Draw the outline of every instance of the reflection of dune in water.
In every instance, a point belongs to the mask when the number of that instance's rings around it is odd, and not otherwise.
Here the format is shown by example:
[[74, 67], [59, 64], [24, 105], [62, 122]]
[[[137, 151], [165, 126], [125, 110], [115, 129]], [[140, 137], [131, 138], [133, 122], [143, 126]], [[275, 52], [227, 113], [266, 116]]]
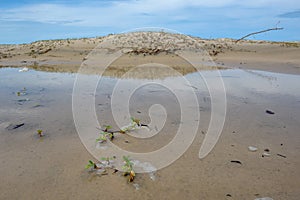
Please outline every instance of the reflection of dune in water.
[[[120, 78], [147, 79], [159, 79], [163, 78], [170, 77], [180, 76], [195, 72], [198, 70], [188, 62], [182, 58], [178, 56], [170, 54], [172, 55], [168, 55], [142, 56], [136, 56], [124, 55], [114, 62], [107, 68], [103, 74], [103, 76], [115, 77]], [[213, 70], [220, 68], [216, 66], [208, 66], [202, 65], [201, 70]]]
[[[168, 77], [172, 77], [184, 75], [195, 72], [198, 70], [185, 60], [182, 58], [174, 54], [160, 54], [158, 55], [149, 55], [145, 56], [139, 55], [124, 55], [122, 56], [105, 69], [101, 66], [89, 66], [79, 72], [81, 73], [93, 75], [94, 74], [100, 74], [103, 70], [102, 76], [120, 78], [145, 79], [160, 79]], [[33, 69], [38, 71], [51, 72], [77, 73], [80, 68], [76, 66], [69, 66], [59, 65], [57, 62], [54, 66], [53, 63], [49, 63], [49, 65], [41, 65], [37, 64], [29, 66], [26, 66], [30, 69]], [[208, 66], [203, 64], [199, 69], [204, 71], [208, 70], [212, 70], [223, 69], [222, 67], [216, 66]]]

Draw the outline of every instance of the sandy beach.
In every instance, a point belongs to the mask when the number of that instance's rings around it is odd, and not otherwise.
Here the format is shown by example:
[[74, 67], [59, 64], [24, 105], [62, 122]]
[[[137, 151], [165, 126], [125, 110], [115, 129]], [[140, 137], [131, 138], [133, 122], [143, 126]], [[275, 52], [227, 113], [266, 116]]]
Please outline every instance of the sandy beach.
[[[165, 53], [173, 54], [177, 49], [201, 49], [206, 51], [220, 68], [229, 68], [252, 69], [283, 73], [299, 74], [299, 68], [300, 42], [273, 42], [244, 40], [236, 43], [236, 40], [228, 39], [208, 40], [178, 35], [178, 37], [170, 37], [164, 36], [170, 40], [165, 45], [161, 44], [151, 44], [151, 33], [146, 33], [142, 36], [136, 36], [131, 34], [125, 36], [127, 39], [117, 35], [108, 36], [113, 38], [113, 40], [121, 46], [126, 45], [131, 48], [131, 52], [127, 52], [127, 56], [137, 55], [137, 59], [144, 59], [141, 61], [137, 61], [133, 64], [139, 64], [139, 62], [151, 62], [151, 59], [159, 59], [155, 61], [162, 62], [167, 59], [169, 65], [174, 66], [183, 66], [187, 63], [173, 59], [168, 59]], [[79, 67], [89, 53], [107, 37], [100, 37], [98, 38], [70, 39], [66, 40], [60, 40], [38, 41], [30, 44], [10, 45], [0, 45], [0, 66], [5, 67], [28, 67], [35, 69], [46, 71], [67, 72], [77, 72]], [[124, 58], [120, 63], [115, 63], [116, 66], [130, 66], [133, 59], [128, 59]], [[140, 52], [134, 52], [137, 48], [140, 40], [147, 48], [144, 53], [140, 46]], [[166, 33], [158, 33], [152, 37], [161, 37]], [[145, 42], [143, 37], [150, 38]], [[137, 46], [131, 46], [129, 41]], [[144, 58], [143, 54], [149, 55]], [[151, 54], [155, 55], [154, 58]]]
[[[299, 132], [300, 114], [300, 42], [274, 42], [245, 40], [237, 42], [232, 39], [223, 39], [209, 40], [181, 35], [159, 32], [135, 32], [124, 34], [119, 34], [96, 38], [39, 41], [28, 44], [8, 45], [0, 45], [0, 99], [1, 103], [0, 116], [0, 146], [1, 166], [0, 199], [179, 199], [252, 199], [269, 197], [275, 200], [281, 199], [298, 200], [300, 195], [300, 136]], [[121, 172], [113, 173], [112, 169], [104, 176], [84, 169], [89, 160], [97, 161], [86, 149], [78, 135], [74, 123], [72, 109], [72, 98], [74, 82], [78, 71], [85, 61], [90, 61], [91, 52], [108, 40], [113, 46], [106, 46], [107, 52], [121, 50], [123, 54], [106, 69], [102, 75], [102, 85], [96, 88], [95, 105], [97, 116], [102, 125], [108, 124], [117, 127], [111, 112], [111, 104], [112, 90], [118, 81], [124, 81], [124, 85], [142, 84], [147, 80], [155, 80], [159, 83], [180, 82], [177, 74], [161, 68], [154, 70], [149, 66], [136, 71], [127, 77], [122, 76], [136, 66], [148, 63], [159, 63], [170, 67], [194, 83], [193, 88], [200, 105], [192, 108], [200, 111], [199, 129], [193, 143], [179, 159], [167, 167], [156, 171], [153, 179], [146, 173], [137, 174], [133, 183], [128, 183]], [[131, 100], [130, 113], [146, 124], [150, 124], [149, 109], [154, 103], [163, 105], [168, 114], [166, 122], [158, 135], [144, 140], [132, 137], [126, 134], [116, 134], [113, 143], [128, 151], [141, 152], [153, 151], [162, 147], [171, 141], [181, 123], [181, 112], [172, 92], [162, 87], [150, 86], [136, 91]], [[215, 76], [214, 71], [219, 70], [226, 89], [226, 118], [222, 133], [215, 147], [204, 159], [198, 159], [199, 149], [206, 135], [211, 116], [211, 98], [208, 90], [197, 74], [198, 70], [207, 77]], [[194, 53], [198, 51], [206, 56], [200, 62], [201, 69], [196, 69], [186, 60], [179, 56], [176, 52]], [[97, 77], [101, 63], [83, 74], [87, 81]], [[40, 137], [35, 133], [39, 129], [43, 129], [44, 136]], [[184, 86], [181, 92], [185, 92], [189, 86]], [[28, 71], [18, 72], [27, 67]], [[248, 150], [253, 146], [255, 150]]]

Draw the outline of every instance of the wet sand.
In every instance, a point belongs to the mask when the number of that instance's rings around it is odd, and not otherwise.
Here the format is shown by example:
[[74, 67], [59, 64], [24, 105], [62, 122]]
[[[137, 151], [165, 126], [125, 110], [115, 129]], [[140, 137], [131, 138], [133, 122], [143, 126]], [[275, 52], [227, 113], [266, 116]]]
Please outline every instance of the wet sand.
[[[0, 63], [3, 66], [22, 67], [29, 66], [29, 72], [18, 72], [19, 68], [0, 68], [0, 94], [1, 106], [0, 115], [0, 146], [1, 166], [0, 199], [215, 199], [253, 199], [261, 197], [270, 197], [274, 199], [299, 199], [300, 171], [299, 149], [300, 139], [299, 131], [300, 107], [299, 47], [276, 43], [243, 42], [235, 46], [231, 40], [206, 41], [210, 44], [222, 44], [223, 51], [212, 57], [218, 66], [207, 66], [200, 72], [214, 77], [213, 69], [219, 69], [226, 88], [227, 102], [227, 111], [225, 125], [218, 143], [210, 154], [201, 161], [198, 157], [199, 149], [202, 143], [209, 124], [211, 108], [210, 96], [204, 82], [197, 82], [199, 77], [193, 68], [188, 68], [189, 64], [171, 53], [162, 52], [157, 55], [139, 55], [129, 54], [122, 57], [105, 72], [102, 85], [96, 90], [96, 111], [101, 123], [116, 126], [111, 115], [110, 100], [112, 89], [123, 73], [130, 69], [130, 59], [135, 59], [134, 65], [146, 62], [157, 62], [169, 64], [195, 84], [195, 91], [199, 102], [201, 115], [200, 126], [193, 144], [178, 160], [169, 166], [156, 172], [154, 181], [146, 174], [137, 174], [135, 181], [141, 188], [137, 191], [132, 183], [128, 183], [121, 173], [98, 176], [84, 169], [89, 160], [95, 160], [88, 152], [80, 140], [75, 128], [72, 113], [72, 98], [73, 86], [77, 71], [83, 59], [101, 38], [64, 41], [55, 41], [39, 42], [46, 47], [53, 45], [53, 49], [43, 54], [37, 54], [35, 59], [22, 53], [30, 51], [31, 45], [21, 45], [20, 49], [8, 50], [16, 46], [2, 46], [1, 52], [9, 52], [16, 55], [9, 58], [1, 58]], [[157, 103], [164, 105], [169, 116], [164, 129], [156, 136], [145, 141], [124, 135], [116, 135], [114, 143], [123, 148], [137, 152], [146, 152], [161, 148], [173, 137], [180, 123], [178, 105], [171, 93], [163, 88], [150, 86], [140, 89], [133, 95], [129, 110], [133, 115], [145, 123], [149, 123], [148, 109], [152, 104]], [[144, 71], [124, 81], [129, 83], [147, 81], [156, 77], [149, 71]], [[157, 81], [163, 82], [167, 80], [177, 82], [178, 77], [166, 70], [156, 75]], [[40, 138], [36, 133], [36, 129], [43, 129], [45, 136]], [[261, 157], [265, 149], [269, 149], [271, 156]], [[259, 149], [255, 153], [248, 150], [249, 145]], [[12, 130], [12, 126], [23, 123], [21, 127]], [[274, 111], [274, 115], [266, 114], [267, 109]], [[25, 94], [15, 95], [19, 91], [23, 91], [25, 86]], [[97, 75], [85, 75], [88, 80]], [[232, 162], [233, 160], [242, 162], [241, 164]], [[122, 65], [128, 61], [127, 68]]]

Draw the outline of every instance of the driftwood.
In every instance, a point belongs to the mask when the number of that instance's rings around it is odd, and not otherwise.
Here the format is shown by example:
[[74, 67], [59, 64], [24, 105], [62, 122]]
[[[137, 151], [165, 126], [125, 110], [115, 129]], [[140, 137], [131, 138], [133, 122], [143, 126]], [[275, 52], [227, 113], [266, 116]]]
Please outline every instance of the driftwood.
[[252, 35], [258, 34], [270, 31], [279, 30], [283, 30], [283, 28], [275, 27], [277, 28], [272, 28], [256, 32], [251, 33], [246, 35], [235, 41], [236, 43]]

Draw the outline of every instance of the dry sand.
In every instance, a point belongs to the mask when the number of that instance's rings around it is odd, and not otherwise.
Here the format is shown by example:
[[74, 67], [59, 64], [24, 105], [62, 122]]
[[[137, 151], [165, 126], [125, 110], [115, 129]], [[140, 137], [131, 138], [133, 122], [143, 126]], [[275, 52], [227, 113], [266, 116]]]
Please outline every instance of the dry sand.
[[28, 44], [12, 45], [0, 45], [0, 66], [5, 67], [29, 67], [35, 69], [46, 71], [69, 72], [76, 72], [89, 53], [103, 41], [112, 38], [114, 45], [121, 47], [128, 47], [129, 50], [125, 52], [124, 59], [114, 65], [119, 68], [129, 66], [133, 55], [138, 55], [135, 59], [135, 64], [141, 62], [154, 62], [153, 61], [163, 62], [163, 60], [173, 67], [180, 67], [185, 68], [186, 62], [174, 59], [174, 52], [181, 49], [193, 51], [199, 49], [207, 52], [215, 62], [216, 66], [206, 66], [208, 67], [231, 68], [253, 69], [285, 73], [300, 74], [300, 68], [299, 70], [300, 61], [299, 57], [300, 53], [300, 42], [277, 42], [255, 41], [241, 41], [237, 43], [231, 39], [206, 40], [180, 35], [176, 35], [164, 33], [130, 33], [126, 35], [112, 35], [98, 38], [40, 41]]
[[[300, 94], [295, 91], [295, 96], [285, 94], [281, 89], [275, 93], [268, 93], [268, 89], [258, 89], [251, 83], [244, 84], [244, 75], [254, 76], [254, 81], [271, 81], [279, 75], [271, 74], [261, 78], [259, 72], [227, 70], [230, 76], [224, 77], [225, 84], [228, 88], [227, 101], [227, 117], [221, 137], [213, 151], [204, 160], [199, 160], [198, 153], [210, 120], [210, 103], [208, 90], [195, 89], [200, 102], [201, 118], [200, 127], [194, 142], [185, 154], [170, 166], [156, 172], [156, 180], [152, 181], [147, 174], [137, 174], [135, 182], [141, 186], [138, 191], [120, 174], [110, 174], [100, 177], [90, 173], [83, 168], [93, 158], [85, 149], [77, 135], [73, 120], [71, 103], [74, 78], [72, 74], [29, 74], [26, 79], [26, 73], [10, 74], [1, 77], [0, 144], [1, 168], [0, 199], [170, 199], [174, 200], [189, 199], [252, 199], [269, 196], [275, 199], [299, 199], [300, 193], [300, 137], [299, 133], [300, 105]], [[231, 39], [207, 40], [196, 38], [180, 41], [181, 36], [162, 33], [132, 33], [132, 36], [116, 35], [108, 36], [122, 46], [129, 45], [125, 55], [111, 66], [105, 75], [117, 78], [133, 66], [147, 62], [165, 63], [183, 74], [188, 74], [195, 71], [186, 61], [174, 54], [178, 50], [194, 51], [203, 47], [215, 62], [216, 66], [203, 66], [203, 70], [222, 69], [252, 69], [300, 75], [300, 50], [299, 43], [282, 43], [251, 41], [242, 41], [237, 44]], [[0, 45], [0, 66], [5, 67], [27, 67], [41, 71], [60, 72], [76, 72], [91, 50], [106, 38], [88, 38], [71, 40], [41, 41], [29, 44], [15, 45]], [[125, 135], [116, 137], [115, 143], [126, 149], [141, 152], [156, 149], [166, 144], [173, 135], [180, 123], [179, 114], [175, 103], [167, 99], [172, 97], [162, 90], [147, 89], [135, 98], [132, 112], [145, 123], [149, 123], [148, 106], [158, 97], [165, 95], [161, 102], [167, 107], [170, 118], [160, 136], [151, 141], [141, 142]], [[103, 123], [115, 126], [110, 112], [110, 88], [100, 88], [96, 100], [98, 117], [105, 116]], [[27, 86], [29, 101], [21, 105], [17, 104], [14, 89], [23, 87]], [[39, 138], [35, 133], [38, 128], [44, 129], [45, 137]], [[18, 124], [23, 122], [24, 126], [10, 131], [11, 124]], [[261, 157], [265, 149], [270, 149], [271, 157]], [[258, 147], [258, 152], [250, 152], [247, 147], [252, 145]], [[161, 71], [158, 79], [174, 75]], [[235, 71], [242, 74], [236, 82], [230, 82], [236, 77]], [[274, 109], [275, 115], [266, 114], [265, 109]], [[155, 44], [151, 47], [151, 41], [164, 41], [160, 46]], [[141, 78], [151, 78], [151, 76], [141, 72]], [[130, 41], [138, 42], [138, 46], [130, 46]], [[241, 164], [230, 162], [237, 159]], [[149, 48], [139, 48], [144, 45]]]

